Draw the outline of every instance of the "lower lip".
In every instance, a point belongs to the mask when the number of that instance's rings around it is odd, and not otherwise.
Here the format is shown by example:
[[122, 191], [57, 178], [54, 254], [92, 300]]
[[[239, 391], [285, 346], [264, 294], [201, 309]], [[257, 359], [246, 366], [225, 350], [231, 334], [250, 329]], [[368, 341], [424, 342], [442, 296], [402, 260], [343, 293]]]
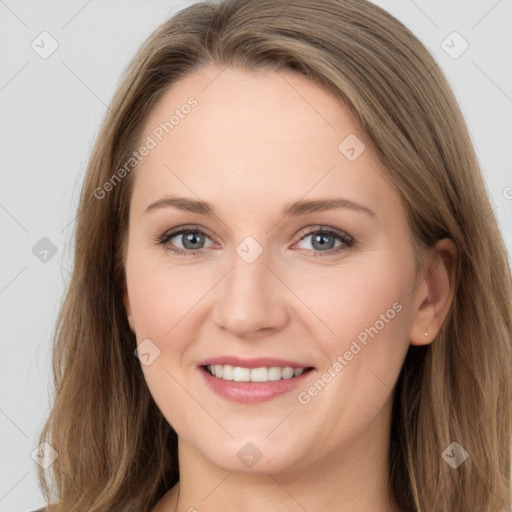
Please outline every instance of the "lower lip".
[[208, 385], [219, 395], [227, 399], [235, 402], [250, 403], [261, 403], [272, 399], [282, 394], [292, 391], [308, 378], [314, 370], [310, 370], [301, 374], [300, 376], [287, 379], [281, 379], [278, 381], [270, 381], [261, 383], [228, 381], [211, 375], [203, 366], [198, 369], [204, 376]]

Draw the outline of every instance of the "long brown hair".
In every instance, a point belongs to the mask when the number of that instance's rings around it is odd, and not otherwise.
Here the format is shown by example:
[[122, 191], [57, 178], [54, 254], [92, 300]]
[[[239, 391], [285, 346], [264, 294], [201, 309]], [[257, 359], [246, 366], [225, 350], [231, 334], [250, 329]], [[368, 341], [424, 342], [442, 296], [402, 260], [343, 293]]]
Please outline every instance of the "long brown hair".
[[[432, 247], [439, 238], [450, 237], [458, 249], [455, 293], [451, 309], [436, 340], [424, 347], [410, 347], [395, 389], [389, 464], [391, 492], [403, 511], [446, 512], [490, 512], [510, 510], [511, 433], [512, 429], [511, 274], [506, 252], [465, 122], [444, 74], [421, 42], [400, 22], [384, 10], [366, 0], [296, 0], [292, 3], [273, 0], [228, 0], [220, 3], [202, 2], [187, 7], [165, 22], [147, 39], [128, 68], [110, 106], [95, 145], [83, 185], [76, 224], [74, 267], [55, 331], [53, 364], [55, 401], [39, 440], [49, 442], [59, 456], [47, 472], [39, 469], [39, 479], [50, 510], [57, 512], [148, 511], [179, 478], [176, 433], [163, 417], [148, 391], [138, 359], [133, 354], [137, 342], [127, 323], [123, 302], [125, 244], [131, 193], [136, 167], [123, 173], [122, 179], [105, 184], [131, 158], [151, 109], [174, 82], [204, 65], [294, 70], [330, 90], [346, 106], [377, 153], [406, 205], [416, 249]], [[455, 470], [441, 456], [452, 442], [460, 443], [470, 457]]]

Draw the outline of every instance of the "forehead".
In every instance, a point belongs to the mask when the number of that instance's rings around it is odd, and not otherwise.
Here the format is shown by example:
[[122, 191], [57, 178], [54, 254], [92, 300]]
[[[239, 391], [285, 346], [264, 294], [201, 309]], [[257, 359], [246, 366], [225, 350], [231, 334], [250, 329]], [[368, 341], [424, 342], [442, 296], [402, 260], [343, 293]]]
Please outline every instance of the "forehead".
[[174, 84], [164, 95], [148, 119], [141, 140], [153, 139], [155, 145], [137, 166], [134, 199], [147, 204], [166, 192], [198, 197], [213, 203], [238, 203], [247, 211], [259, 212], [263, 203], [270, 208], [274, 199], [276, 211], [286, 202], [296, 200], [307, 194], [308, 198], [331, 196], [341, 196], [371, 204], [375, 207], [392, 207], [398, 197], [368, 144], [357, 159], [350, 161], [343, 152], [346, 139], [359, 152], [365, 139], [341, 100], [327, 90], [293, 71], [245, 70], [208, 66], [192, 73]]
[[[231, 68], [218, 69], [212, 65], [197, 71], [174, 84], [167, 92], [153, 111], [146, 125], [145, 134], [169, 120], [175, 112], [172, 129], [163, 135], [164, 143], [160, 148], [164, 153], [165, 141], [176, 156], [179, 152], [183, 142], [189, 144], [200, 143], [199, 151], [189, 157], [202, 158], [212, 152], [228, 154], [231, 161], [243, 161], [246, 165], [248, 159], [265, 160], [265, 155], [271, 153], [272, 159], [278, 154], [294, 153], [299, 159], [301, 154], [317, 154], [321, 151], [337, 155], [340, 138], [350, 134], [357, 134], [362, 137], [344, 106], [334, 95], [300, 75], [287, 70], [277, 72], [269, 70], [243, 70]], [[180, 109], [188, 111], [185, 104], [193, 97], [198, 103], [188, 114], [180, 114]]]

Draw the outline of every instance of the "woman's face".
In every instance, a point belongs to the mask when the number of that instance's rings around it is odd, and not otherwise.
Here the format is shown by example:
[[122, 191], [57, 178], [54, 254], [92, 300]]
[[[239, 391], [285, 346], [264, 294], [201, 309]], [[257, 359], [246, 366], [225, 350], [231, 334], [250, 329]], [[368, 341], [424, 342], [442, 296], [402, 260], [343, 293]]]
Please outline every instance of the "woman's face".
[[[141, 160], [136, 169], [130, 216], [126, 267], [127, 289], [125, 303], [137, 340], [142, 367], [151, 395], [181, 440], [195, 455], [229, 471], [282, 471], [319, 463], [352, 447], [361, 455], [387, 432], [394, 386], [414, 331], [428, 326], [417, 326], [416, 313], [426, 293], [422, 283], [415, 287], [415, 268], [405, 209], [389, 178], [343, 105], [327, 91], [292, 71], [246, 71], [208, 66], [173, 85], [153, 111], [141, 139]], [[214, 358], [225, 377], [209, 375], [203, 366]], [[314, 368], [297, 377], [275, 368]], [[282, 379], [263, 383], [243, 382], [250, 377], [255, 380]]]

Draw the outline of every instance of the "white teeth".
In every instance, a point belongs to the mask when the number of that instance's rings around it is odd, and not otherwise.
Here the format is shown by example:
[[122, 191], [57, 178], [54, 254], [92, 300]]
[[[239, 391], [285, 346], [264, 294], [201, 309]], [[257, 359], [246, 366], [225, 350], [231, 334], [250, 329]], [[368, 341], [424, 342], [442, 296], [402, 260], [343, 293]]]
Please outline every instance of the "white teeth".
[[279, 367], [270, 367], [269, 370], [269, 381], [276, 381], [281, 379], [282, 377], [281, 368]]
[[304, 368], [280, 367], [263, 367], [250, 369], [242, 367], [234, 367], [230, 365], [208, 365], [207, 370], [215, 377], [237, 382], [260, 382], [277, 381], [283, 379], [289, 379], [300, 376], [305, 370]]
[[285, 379], [289, 379], [293, 377], [294, 375], [294, 369], [290, 367], [285, 367], [282, 371], [282, 378]]
[[264, 367], [260, 368], [255, 368], [250, 370], [251, 380], [251, 382], [267, 382], [268, 380], [268, 369]]
[[250, 369], [246, 368], [238, 367], [234, 367], [233, 374], [233, 380], [237, 382], [250, 382]]
[[234, 380], [234, 370], [233, 366], [229, 365], [223, 365], [225, 366], [219, 365], [223, 367], [222, 372], [222, 378], [225, 380]]

